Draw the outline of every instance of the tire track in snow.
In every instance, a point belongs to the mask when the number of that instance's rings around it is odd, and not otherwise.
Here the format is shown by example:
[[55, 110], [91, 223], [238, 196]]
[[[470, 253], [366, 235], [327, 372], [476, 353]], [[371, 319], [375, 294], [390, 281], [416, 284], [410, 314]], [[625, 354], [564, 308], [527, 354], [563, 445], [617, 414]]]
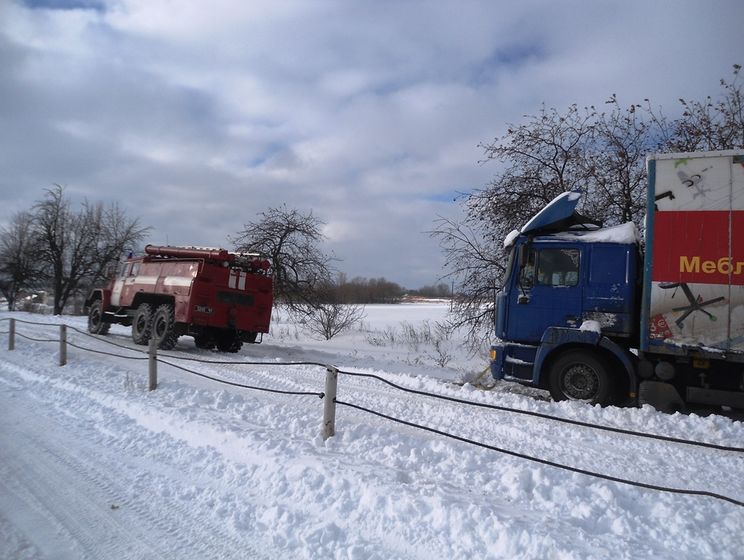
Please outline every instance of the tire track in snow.
[[[150, 466], [140, 453], [150, 439], [167, 436], [149, 433], [139, 437], [134, 460], [121, 462], [121, 454], [108, 451], [110, 444], [100, 434], [105, 433], [111, 438], [121, 437], [114, 431], [119, 421], [103, 421], [104, 426], [90, 427], [95, 418], [80, 418], [50, 413], [43, 405], [46, 399], [50, 405], [60, 407], [79, 405], [81, 391], [71, 391], [50, 381], [49, 385], [39, 381], [25, 386], [38, 390], [45, 386], [40, 399], [30, 411], [14, 409], [12, 416], [28, 421], [19, 423], [19, 428], [2, 436], [14, 440], [1, 442], [10, 449], [4, 455], [12, 460], [2, 465], [8, 469], [3, 478], [16, 481], [15, 499], [41, 512], [46, 510], [43, 504], [53, 503], [50, 534], [64, 534], [65, 547], [76, 551], [69, 558], [94, 557], [114, 558], [123, 555], [116, 543], [134, 540], [143, 544], [126, 550], [126, 558], [231, 558], [238, 549], [252, 558], [270, 557], [258, 551], [252, 543], [240, 538], [222, 522], [207, 524], [201, 511], [210, 511], [208, 507], [197, 509], [188, 500], [152, 500], [148, 495], [135, 496], [130, 489], [140, 487], [144, 490], [168, 486], [172, 479], [159, 473], [146, 473]], [[75, 426], [70, 426], [72, 434], [84, 431], [88, 438], [84, 441], [69, 441], [64, 434], [64, 425], [74, 420]], [[119, 411], [102, 407], [100, 401], [93, 399], [101, 418], [121, 416]], [[164, 465], [172, 471], [183, 471], [184, 464]], [[71, 480], [76, 481], [74, 487], [68, 488], [67, 483]], [[161, 501], [165, 501], [165, 507], [155, 507]], [[26, 424], [34, 428], [27, 430], [22, 427]], [[55, 441], [54, 446], [48, 446], [47, 441]], [[201, 470], [199, 463], [191, 469]], [[115, 480], [111, 472], [119, 475]]]
[[[47, 535], [42, 541], [52, 540], [54, 555], [67, 555], [71, 558], [114, 557], [121, 553], [121, 543], [128, 543], [127, 554], [134, 558], [168, 558], [167, 550], [162, 550], [145, 535], [126, 523], [122, 523], [110, 508], [115, 492], [112, 484], [104, 473], [91, 471], [90, 463], [69, 454], [82, 442], [70, 442], [64, 432], [44, 411], [36, 408], [25, 409], [9, 398], [5, 407], [13, 407], [12, 416], [24, 420], [4, 429], [0, 440], [4, 458], [1, 465], [3, 485], [16, 497], [16, 504], [27, 504], [32, 511], [33, 525], [25, 530], [42, 531]], [[138, 533], [132, 546], [132, 532]], [[44, 434], [44, 438], [37, 437], [38, 432]]]

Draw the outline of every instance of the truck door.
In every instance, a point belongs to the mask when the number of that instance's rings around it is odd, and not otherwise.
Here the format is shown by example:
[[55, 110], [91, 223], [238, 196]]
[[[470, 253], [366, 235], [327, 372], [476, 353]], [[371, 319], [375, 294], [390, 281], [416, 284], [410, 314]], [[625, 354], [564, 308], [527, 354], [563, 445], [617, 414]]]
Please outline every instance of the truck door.
[[110, 300], [112, 305], [119, 306], [123, 287], [126, 279], [131, 269], [131, 263], [122, 263], [119, 270], [119, 273], [115, 281], [113, 286]]
[[126, 275], [123, 279], [123, 284], [120, 292], [119, 305], [124, 306], [130, 306], [136, 292], [136, 288], [135, 285], [140, 268], [140, 262], [133, 262], [127, 269]]
[[513, 280], [516, 285], [508, 304], [508, 328], [507, 339], [533, 344], [540, 341], [546, 329], [551, 326], [564, 327], [579, 327], [581, 323], [582, 308], [581, 256], [580, 249], [562, 246], [540, 247], [532, 246], [529, 251], [527, 261]]

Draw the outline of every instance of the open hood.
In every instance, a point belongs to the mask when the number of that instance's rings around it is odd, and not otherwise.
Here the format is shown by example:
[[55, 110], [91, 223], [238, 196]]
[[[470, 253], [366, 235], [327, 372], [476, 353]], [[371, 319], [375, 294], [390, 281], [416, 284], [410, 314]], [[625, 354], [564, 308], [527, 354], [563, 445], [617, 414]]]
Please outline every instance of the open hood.
[[587, 225], [602, 226], [601, 222], [588, 218], [574, 211], [582, 195], [582, 191], [571, 191], [562, 193], [555, 198], [539, 212], [528, 221], [521, 229], [521, 234], [544, 232], [544, 233], [564, 231], [575, 225]]

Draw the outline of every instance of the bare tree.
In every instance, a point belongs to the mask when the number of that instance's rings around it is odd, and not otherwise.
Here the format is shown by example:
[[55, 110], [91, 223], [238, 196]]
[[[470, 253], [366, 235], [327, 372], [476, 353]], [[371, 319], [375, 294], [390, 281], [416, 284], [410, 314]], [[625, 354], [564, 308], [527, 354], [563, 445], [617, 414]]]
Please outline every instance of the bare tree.
[[348, 304], [344, 304], [337, 302], [330, 302], [326, 303], [320, 303], [312, 307], [304, 314], [302, 318], [306, 328], [312, 333], [320, 336], [328, 340], [360, 323], [365, 317], [364, 307], [360, 305]]
[[140, 227], [138, 219], [129, 219], [115, 203], [106, 208], [100, 203], [94, 204], [84, 201], [79, 211], [72, 211], [70, 202], [64, 195], [64, 189], [59, 184], [47, 190], [45, 198], [36, 203], [33, 210], [36, 230], [40, 239], [42, 256], [48, 267], [47, 272], [53, 286], [53, 314], [61, 314], [70, 297], [83, 291], [93, 283], [101, 279], [107, 266], [118, 259], [127, 247], [131, 247], [142, 239], [150, 228]]
[[719, 80], [723, 93], [716, 101], [709, 95], [702, 101], [680, 99], [683, 109], [683, 115], [671, 124], [672, 131], [666, 147], [669, 151], [680, 152], [720, 150], [744, 148], [744, 93], [742, 89], [741, 65], [733, 64], [733, 78], [730, 82], [723, 79]]
[[645, 212], [647, 175], [645, 161], [647, 155], [659, 149], [661, 141], [653, 118], [641, 105], [632, 104], [626, 109], [622, 109], [614, 93], [606, 103], [610, 108], [610, 112], [594, 113], [593, 140], [584, 155], [587, 170], [584, 188], [587, 194], [584, 210], [586, 214], [609, 225], [613, 225], [633, 221], [641, 228]]
[[523, 124], [510, 126], [502, 137], [483, 145], [486, 161], [494, 161], [501, 167], [489, 186], [462, 196], [465, 218], [461, 220], [438, 219], [431, 234], [438, 239], [447, 257], [445, 277], [455, 281], [458, 296], [454, 326], [469, 325], [472, 343], [492, 335], [492, 309], [488, 304], [493, 289], [499, 286], [507, 258], [502, 242], [509, 232], [520, 227], [559, 193], [580, 188], [584, 191], [582, 212], [609, 225], [631, 221], [641, 225], [645, 211], [646, 185], [645, 157], [653, 151], [684, 151], [744, 148], [744, 97], [739, 65], [735, 65], [733, 81], [721, 80], [722, 94], [716, 102], [710, 96], [703, 102], [681, 100], [683, 113], [679, 119], [670, 122], [646, 100], [646, 106], [635, 104], [622, 108], [614, 95], [607, 101], [608, 111], [600, 112], [594, 106], [580, 110], [573, 104], [564, 113], [544, 108], [536, 115], [526, 116]]
[[488, 223], [472, 213], [461, 222], [441, 217], [435, 222], [434, 229], [429, 232], [433, 237], [437, 237], [445, 255], [445, 271], [443, 277], [451, 280], [456, 286], [457, 297], [453, 300], [453, 313], [449, 325], [451, 329], [463, 327], [467, 329], [468, 334], [467, 338], [473, 351], [478, 347], [482, 338], [491, 336], [493, 332], [493, 309], [490, 304], [495, 296], [494, 291], [500, 284], [505, 268], [505, 262], [502, 243], [496, 239], [497, 234], [490, 230]]
[[442, 278], [453, 281], [458, 295], [454, 305], [455, 319], [450, 323], [453, 328], [465, 326], [469, 329], [469, 340], [473, 349], [478, 348], [483, 338], [490, 338], [493, 332], [493, 298], [495, 289], [500, 286], [506, 263], [503, 241], [510, 231], [520, 227], [532, 216], [560, 193], [585, 185], [589, 173], [584, 156], [593, 139], [596, 111], [592, 108], [581, 110], [573, 104], [564, 115], [553, 109], [544, 108], [536, 115], [525, 117], [526, 123], [508, 126], [505, 135], [481, 146], [484, 150], [486, 160], [501, 163], [502, 170], [487, 187], [462, 196], [465, 218], [459, 221], [440, 217], [430, 234], [438, 239], [446, 256], [445, 273]]
[[7, 300], [9, 309], [13, 311], [20, 292], [38, 287], [43, 279], [44, 265], [40, 257], [39, 245], [37, 237], [33, 227], [33, 216], [28, 212], [19, 212], [12, 217], [9, 226], [0, 229], [0, 291]]
[[319, 246], [324, 238], [322, 231], [323, 222], [311, 212], [303, 213], [284, 205], [261, 213], [258, 220], [245, 224], [244, 229], [231, 240], [239, 251], [256, 252], [269, 257], [272, 263], [275, 297], [295, 313], [305, 313], [320, 303], [318, 287], [330, 281], [332, 274], [330, 265], [332, 258], [324, 253]]

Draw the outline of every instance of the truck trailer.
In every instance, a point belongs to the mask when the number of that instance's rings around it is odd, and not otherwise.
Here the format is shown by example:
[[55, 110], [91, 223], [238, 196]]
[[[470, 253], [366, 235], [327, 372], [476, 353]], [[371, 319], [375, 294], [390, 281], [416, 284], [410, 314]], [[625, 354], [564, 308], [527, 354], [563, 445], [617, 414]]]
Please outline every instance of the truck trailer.
[[146, 245], [144, 256], [131, 257], [120, 264], [118, 270], [105, 287], [94, 289], [87, 299], [89, 332], [96, 334], [106, 334], [113, 322], [132, 327], [131, 333], [134, 343], [145, 345], [154, 337], [160, 349], [172, 349], [181, 335], [193, 336], [196, 346], [203, 349], [216, 349], [226, 352], [237, 352], [244, 342], [253, 343], [260, 342], [263, 334], [269, 331], [273, 300], [273, 285], [269, 261], [256, 254], [230, 252], [224, 249]]
[[496, 297], [496, 341], [491, 348], [490, 364], [492, 376], [546, 389], [555, 400], [579, 400], [601, 405], [649, 403], [663, 410], [682, 410], [692, 403], [744, 408], [744, 150], [649, 155], [647, 159], [648, 182], [644, 240], [633, 223], [604, 228], [575, 211], [582, 193], [566, 191], [503, 242], [511, 254], [503, 287]]

